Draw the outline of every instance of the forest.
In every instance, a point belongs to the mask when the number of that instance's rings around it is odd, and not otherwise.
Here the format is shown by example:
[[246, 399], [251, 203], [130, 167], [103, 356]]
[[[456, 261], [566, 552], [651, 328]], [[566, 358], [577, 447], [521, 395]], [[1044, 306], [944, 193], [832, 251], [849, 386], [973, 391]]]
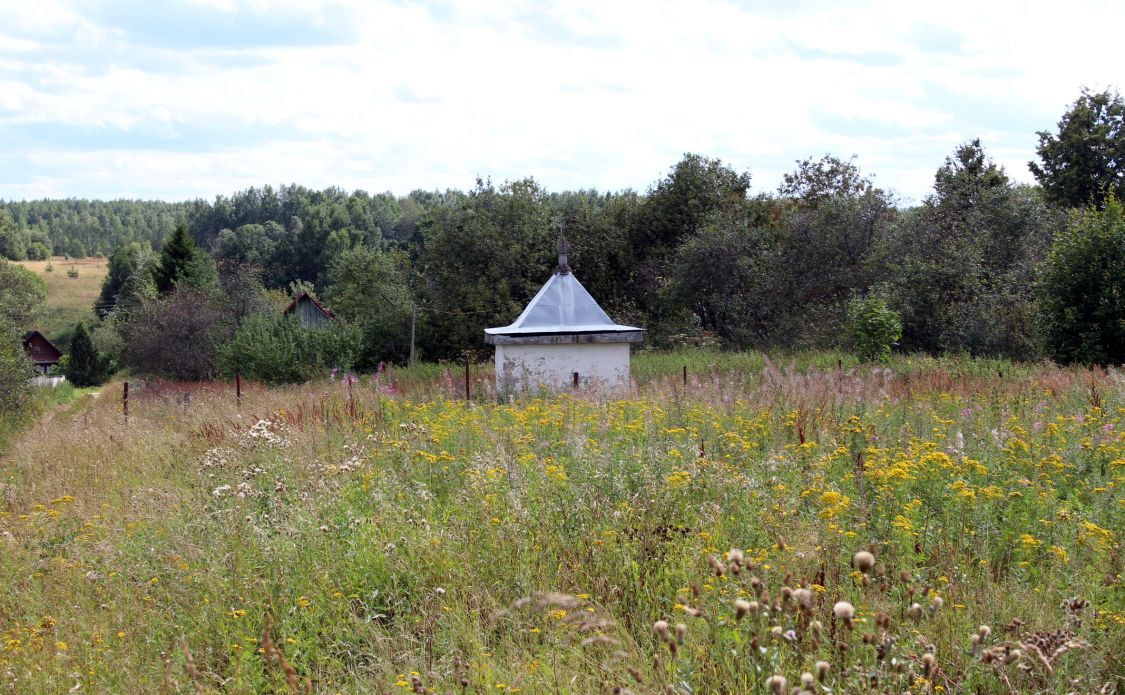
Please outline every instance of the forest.
[[[251, 318], [306, 288], [335, 310], [361, 346], [351, 358], [359, 369], [407, 358], [413, 311], [420, 358], [445, 360], [482, 347], [482, 328], [510, 322], [553, 270], [555, 241], [561, 230], [572, 244], [570, 262], [577, 276], [616, 321], [646, 328], [650, 347], [704, 345], [728, 348], [852, 348], [870, 338], [871, 326], [883, 326], [872, 355], [882, 349], [1105, 364], [1125, 360], [1121, 297], [1125, 258], [1121, 258], [1122, 210], [1118, 200], [1125, 192], [1125, 103], [1117, 92], [1084, 90], [1051, 131], [1039, 132], [1038, 160], [1029, 164], [1037, 185], [1016, 184], [976, 138], [958, 146], [936, 167], [932, 192], [918, 205], [905, 206], [850, 159], [829, 154], [798, 161], [775, 192], [751, 192], [752, 172], [738, 172], [719, 159], [688, 153], [645, 191], [549, 191], [532, 178], [497, 183], [479, 178], [469, 190], [414, 191], [406, 195], [271, 185], [187, 202], [54, 200], [0, 202], [0, 254], [12, 259], [102, 254], [110, 258], [110, 271], [95, 311], [105, 325], [93, 328], [95, 343], [123, 365], [143, 332], [160, 325], [160, 303], [199, 307], [200, 302], [168, 296], [171, 291], [202, 292], [215, 310], [196, 325], [216, 347], [195, 376], [221, 372], [221, 349], [241, 330], [276, 331]], [[169, 260], [168, 246], [175, 239], [179, 261]]]

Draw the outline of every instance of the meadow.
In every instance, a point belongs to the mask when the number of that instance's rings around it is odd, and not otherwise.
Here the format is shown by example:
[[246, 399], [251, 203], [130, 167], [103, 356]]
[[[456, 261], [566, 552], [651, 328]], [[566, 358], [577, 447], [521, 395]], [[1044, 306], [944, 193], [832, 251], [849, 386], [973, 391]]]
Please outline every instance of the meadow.
[[[69, 260], [57, 255], [45, 261], [21, 261], [17, 264], [37, 274], [46, 283], [47, 295], [44, 312], [37, 327], [52, 340], [59, 340], [72, 333], [75, 325], [80, 321], [92, 322], [94, 317], [92, 308], [100, 293], [102, 281], [108, 271], [108, 259], [91, 257], [79, 260]], [[72, 269], [78, 273], [77, 277], [72, 277], [67, 273]]]
[[128, 420], [122, 415], [120, 380], [54, 409], [12, 441], [0, 462], [0, 692], [665, 693], [913, 692], [918, 693], [1116, 693], [1125, 673], [1125, 610], [1121, 542], [1125, 529], [1125, 375], [1121, 371], [902, 357], [882, 368], [823, 353], [779, 358], [697, 352], [636, 357], [637, 385], [623, 393], [584, 391], [500, 400], [489, 389], [490, 372], [478, 368], [469, 402], [458, 370], [434, 365], [273, 390], [248, 384], [238, 404], [231, 384], [132, 384]]

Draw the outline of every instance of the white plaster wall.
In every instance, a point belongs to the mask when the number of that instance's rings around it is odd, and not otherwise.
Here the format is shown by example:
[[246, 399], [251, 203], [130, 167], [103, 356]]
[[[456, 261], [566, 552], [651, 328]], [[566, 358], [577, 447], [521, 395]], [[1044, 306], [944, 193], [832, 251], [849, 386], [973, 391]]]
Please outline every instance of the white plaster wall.
[[630, 348], [629, 343], [586, 343], [588, 344], [497, 345], [495, 354], [498, 391], [502, 392], [533, 391], [543, 387], [553, 390], [571, 387], [573, 373], [578, 372], [580, 385], [596, 384], [612, 387], [628, 383]]

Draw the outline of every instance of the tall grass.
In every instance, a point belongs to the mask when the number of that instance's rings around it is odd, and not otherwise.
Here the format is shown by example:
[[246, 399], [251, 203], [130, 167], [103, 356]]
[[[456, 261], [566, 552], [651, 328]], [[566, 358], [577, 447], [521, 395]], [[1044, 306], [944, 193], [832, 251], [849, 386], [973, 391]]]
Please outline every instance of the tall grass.
[[11, 441], [20, 433], [31, 426], [50, 410], [71, 402], [80, 396], [90, 392], [95, 389], [80, 389], [67, 382], [63, 382], [54, 388], [38, 388], [33, 390], [31, 399], [22, 410], [0, 412], [0, 454], [4, 453]]
[[582, 392], [496, 403], [486, 365], [475, 366], [474, 401], [464, 402], [453, 365], [395, 370], [352, 386], [334, 380], [275, 390], [248, 385], [239, 405], [229, 385], [133, 387], [128, 421], [121, 411], [119, 381], [105, 386], [100, 397], [60, 409], [14, 442], [0, 469], [0, 686], [14, 692], [278, 692], [309, 689], [314, 692], [768, 692], [809, 672], [819, 692], [1097, 692], [1123, 673], [1125, 598], [1120, 587], [1125, 408], [1121, 373], [957, 361], [898, 361], [884, 369], [837, 362], [835, 356], [785, 358], [694, 354], [637, 356], [637, 384], [625, 394]]

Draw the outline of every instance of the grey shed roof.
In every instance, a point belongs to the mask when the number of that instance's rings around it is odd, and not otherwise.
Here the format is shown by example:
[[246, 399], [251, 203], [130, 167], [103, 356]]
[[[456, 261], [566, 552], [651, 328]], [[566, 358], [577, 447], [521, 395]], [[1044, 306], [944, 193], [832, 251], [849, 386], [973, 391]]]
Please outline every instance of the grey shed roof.
[[614, 323], [565, 265], [565, 255], [559, 268], [543, 286], [515, 321], [508, 326], [484, 329], [487, 335], [567, 334], [586, 333], [629, 332], [644, 330]]

